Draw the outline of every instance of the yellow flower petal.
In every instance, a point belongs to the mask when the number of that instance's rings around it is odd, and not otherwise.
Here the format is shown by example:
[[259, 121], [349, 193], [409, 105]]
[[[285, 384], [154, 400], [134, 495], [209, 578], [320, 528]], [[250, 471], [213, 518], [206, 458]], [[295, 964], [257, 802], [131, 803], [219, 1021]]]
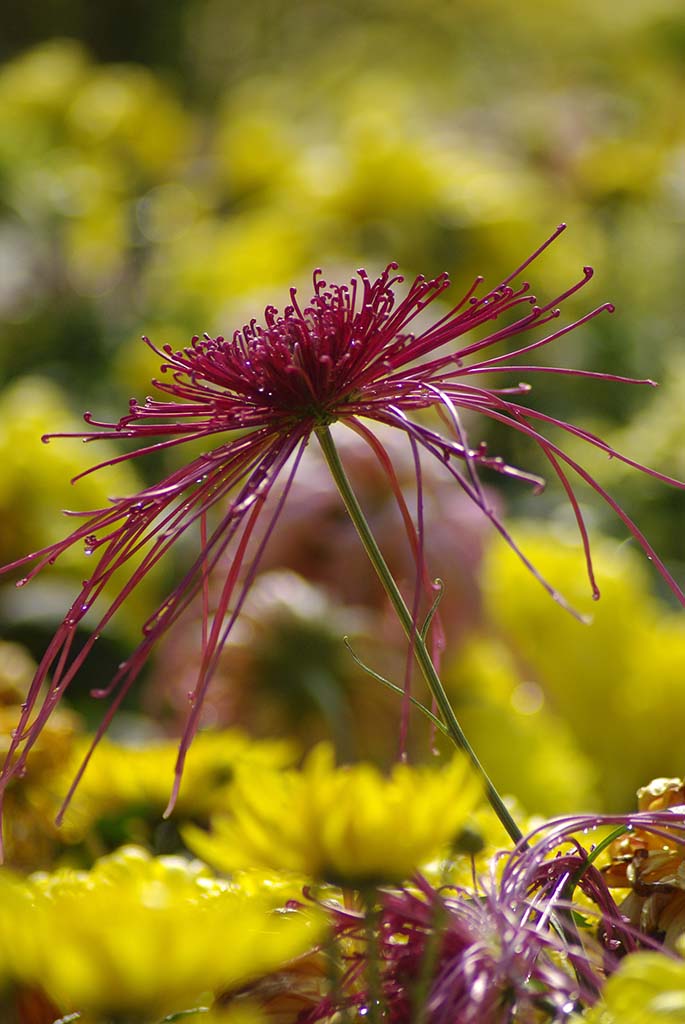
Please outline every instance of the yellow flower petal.
[[335, 768], [332, 748], [322, 743], [312, 751], [301, 770], [277, 771], [261, 767], [237, 773], [234, 787], [228, 797], [229, 814], [213, 819], [211, 835], [189, 826], [183, 835], [192, 850], [226, 872], [251, 866], [285, 871], [355, 887], [406, 880], [419, 867], [455, 839], [478, 800], [481, 790], [465, 759], [459, 756], [443, 767], [396, 765], [388, 778], [368, 763]]

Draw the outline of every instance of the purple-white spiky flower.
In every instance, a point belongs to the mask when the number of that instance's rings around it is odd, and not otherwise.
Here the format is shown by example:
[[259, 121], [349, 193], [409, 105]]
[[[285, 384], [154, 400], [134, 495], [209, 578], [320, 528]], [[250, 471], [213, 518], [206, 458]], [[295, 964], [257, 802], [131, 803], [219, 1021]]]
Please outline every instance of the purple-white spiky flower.
[[[243, 603], [311, 436], [336, 420], [366, 440], [383, 467], [401, 511], [416, 558], [418, 587], [430, 579], [423, 563], [420, 455], [434, 458], [518, 552], [490, 505], [480, 480], [480, 470], [490, 470], [541, 486], [543, 482], [469, 442], [461, 418], [464, 411], [503, 423], [538, 445], [568, 495], [586, 552], [590, 581], [596, 594], [586, 529], [570, 476], [578, 476], [608, 502], [659, 569], [681, 602], [685, 597], [638, 528], [582, 466], [543, 433], [551, 425], [635, 466], [592, 434], [523, 403], [529, 385], [498, 388], [482, 382], [485, 374], [547, 372], [635, 383], [611, 374], [536, 365], [520, 360], [612, 307], [605, 303], [574, 322], [520, 342], [512, 341], [555, 322], [560, 304], [588, 281], [593, 272], [586, 267], [581, 279], [551, 302], [538, 303], [521, 274], [563, 230], [563, 224], [537, 251], [494, 288], [480, 294], [480, 277], [455, 306], [427, 327], [425, 310], [450, 286], [446, 274], [429, 281], [419, 276], [400, 297], [393, 263], [374, 282], [361, 270], [348, 286], [328, 285], [316, 270], [313, 297], [303, 308], [291, 290], [291, 304], [281, 313], [267, 306], [262, 326], [255, 320], [229, 338], [204, 336], [181, 351], [150, 346], [161, 359], [162, 379], [153, 383], [168, 400], [131, 401], [129, 412], [116, 423], [101, 423], [85, 415], [91, 429], [80, 435], [85, 441], [110, 438], [134, 440], [140, 447], [93, 468], [212, 438], [215, 446], [133, 496], [113, 499], [108, 507], [78, 515], [82, 521], [64, 540], [20, 559], [4, 569], [32, 566], [17, 585], [23, 585], [76, 544], [94, 556], [94, 567], [43, 655], [0, 776], [0, 792], [21, 769], [46, 720], [84, 664], [98, 636], [140, 582], [188, 531], [197, 531], [197, 554], [189, 568], [142, 628], [142, 639], [107, 686], [92, 695], [111, 700], [94, 742], [101, 736], [161, 636], [173, 627], [196, 593], [205, 597], [203, 653], [180, 747], [173, 805], [188, 747], [198, 727], [201, 705], [215, 665]], [[410, 445], [416, 467], [418, 502], [413, 523], [384, 447], [372, 430], [375, 423], [398, 429]], [[216, 606], [209, 610], [208, 579], [229, 552], [231, 559]], [[99, 621], [78, 651], [73, 641], [83, 619], [92, 607], [100, 608]], [[110, 579], [125, 566], [129, 577], [113, 601], [104, 594]], [[431, 408], [442, 414], [442, 431], [415, 415]], [[282, 482], [275, 500], [265, 501], [278, 478]], [[510, 343], [504, 354], [491, 354], [500, 343]], [[467, 344], [459, 340], [476, 329], [478, 336]], [[680, 486], [662, 473], [647, 473]], [[562, 598], [541, 579], [554, 598]]]
[[[600, 856], [615, 846], [620, 833], [667, 849], [671, 858], [685, 854], [685, 823], [682, 806], [661, 810], [619, 815], [576, 815], [541, 824], [513, 849], [501, 852], [492, 859], [489, 873], [469, 887], [448, 884], [438, 888], [418, 874], [408, 887], [378, 890], [373, 932], [369, 930], [364, 911], [327, 899], [322, 904], [330, 917], [341, 961], [339, 983], [328, 993], [314, 998], [298, 1019], [304, 1024], [329, 1020], [336, 1013], [371, 1018], [374, 1000], [379, 1007], [377, 1017], [395, 1024], [407, 1024], [420, 1018], [428, 1024], [543, 1024], [562, 1024], [596, 1002], [604, 984], [626, 954], [642, 949], [653, 949], [678, 959], [657, 938], [631, 921], [612, 896], [610, 876], [616, 862], [600, 868]], [[373, 956], [377, 965], [375, 987], [369, 982], [368, 959]], [[661, 891], [672, 896], [675, 885]]]
[[[312, 1024], [329, 1019], [337, 1012], [371, 1017], [373, 1001], [378, 1002], [381, 1019], [400, 1024], [422, 1019], [427, 1024], [491, 1024], [564, 1022], [580, 1009], [594, 1003], [608, 971], [615, 967], [618, 958], [590, 933], [576, 928], [573, 903], [563, 894], [572, 872], [567, 865], [555, 875], [554, 883], [540, 892], [539, 871], [544, 865], [538, 850], [527, 857], [526, 870], [506, 872], [507, 862], [517, 855], [504, 852], [505, 873], [498, 879], [494, 862], [491, 876], [474, 882], [473, 888], [446, 885], [438, 889], [418, 874], [410, 887], [379, 890], [374, 932], [370, 934], [364, 911], [341, 906], [329, 900], [322, 904], [330, 915], [341, 959], [340, 984], [301, 1015], [302, 1024]], [[620, 921], [619, 913], [605, 886], [603, 911], [608, 922]], [[376, 960], [378, 981], [374, 987], [369, 983], [368, 958]], [[579, 855], [572, 869], [584, 864]]]

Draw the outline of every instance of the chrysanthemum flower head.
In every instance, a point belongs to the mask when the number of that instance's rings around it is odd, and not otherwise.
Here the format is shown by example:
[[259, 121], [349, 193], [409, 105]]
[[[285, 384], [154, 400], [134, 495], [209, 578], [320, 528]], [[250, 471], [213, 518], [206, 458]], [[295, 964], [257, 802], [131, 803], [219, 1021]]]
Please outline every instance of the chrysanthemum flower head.
[[[658, 938], [668, 949], [685, 948], [685, 830], [683, 826], [685, 805], [685, 780], [678, 778], [658, 778], [638, 790], [638, 814], [631, 829], [613, 842], [610, 848], [611, 860], [604, 871], [605, 880], [610, 887], [631, 890], [620, 905], [621, 913], [642, 933]], [[669, 827], [668, 816], [662, 815], [657, 829], [648, 816], [669, 810], [673, 817], [673, 827]], [[646, 816], [647, 829], [639, 827], [641, 813]]]
[[685, 1018], [685, 963], [660, 952], [637, 952], [629, 955], [621, 963], [616, 973], [609, 978], [603, 990], [601, 1001], [583, 1016], [574, 1017], [572, 1024], [638, 1024], [680, 1024]]
[[[35, 746], [31, 760], [25, 772], [14, 778], [5, 795], [6, 826], [4, 835], [6, 861], [15, 867], [33, 869], [50, 863], [59, 842], [59, 835], [54, 823], [56, 796], [64, 790], [63, 765], [70, 760], [78, 744], [81, 723], [77, 715], [65, 707], [60, 707], [50, 719]], [[23, 650], [10, 644], [0, 644], [0, 757], [5, 756], [11, 745], [14, 727], [20, 714], [23, 697], [36, 666]]]
[[[328, 284], [316, 270], [312, 299], [302, 306], [293, 289], [290, 304], [282, 312], [267, 306], [262, 324], [254, 319], [231, 337], [196, 337], [185, 350], [151, 347], [161, 360], [161, 378], [153, 383], [165, 399], [132, 400], [128, 413], [115, 423], [100, 423], [87, 413], [86, 442], [106, 438], [134, 441], [134, 449], [100, 464], [109, 466], [192, 442], [214, 443], [157, 483], [79, 517], [81, 521], [67, 537], [6, 567], [31, 566], [21, 586], [77, 545], [91, 558], [91, 571], [47, 649], [31, 686], [0, 781], [1, 788], [21, 769], [50, 714], [85, 663], [97, 637], [179, 539], [193, 530], [197, 535], [197, 554], [179, 581], [143, 626], [141, 642], [97, 696], [111, 699], [98, 738], [141, 671], [157, 640], [173, 627], [196, 593], [205, 599], [203, 650], [177, 762], [177, 790], [187, 749], [198, 727], [205, 692], [289, 493], [308, 442], [317, 435], [323, 442], [330, 424], [337, 421], [357, 433], [367, 443], [384, 470], [403, 519], [416, 567], [416, 609], [434, 602], [423, 552], [424, 522], [421, 482], [421, 458], [437, 459], [444, 471], [515, 549], [516, 545], [491, 507], [479, 476], [486, 469], [539, 487], [543, 483], [469, 440], [462, 413], [502, 423], [537, 445], [568, 496], [585, 546], [590, 577], [596, 593], [584, 520], [570, 477], [577, 476], [607, 501], [655, 563], [681, 601], [685, 598], [638, 528], [582, 466], [545, 433], [556, 427], [615, 457], [623, 458], [597, 437], [531, 405], [521, 375], [548, 372], [617, 381], [616, 375], [532, 364], [527, 357], [611, 307], [605, 303], [573, 323], [548, 330], [560, 315], [559, 305], [591, 279], [592, 271], [586, 267], [580, 280], [551, 301], [537, 302], [522, 274], [560, 233], [560, 227], [540, 248], [494, 288], [483, 290], [480, 277], [453, 306], [430, 323], [427, 309], [447, 291], [448, 277], [416, 278], [405, 291], [392, 263], [374, 281], [363, 270], [347, 285]], [[377, 423], [395, 428], [411, 450], [417, 482], [416, 511], [410, 512], [383, 444], [372, 431]], [[230, 565], [213, 606], [209, 608], [209, 578], [230, 552]], [[82, 646], [74, 645], [76, 634], [90, 609], [96, 624]], [[129, 571], [114, 600], [109, 593], [108, 583], [123, 566]], [[513, 387], [485, 382], [503, 373], [516, 374]], [[444, 425], [439, 430], [422, 414], [436, 408]], [[267, 500], [278, 477], [283, 483], [273, 502]], [[562, 598], [550, 585], [541, 581], [558, 601]], [[502, 342], [507, 350], [492, 354]]]
[[443, 767], [395, 765], [388, 777], [366, 762], [336, 768], [332, 748], [322, 743], [311, 752], [301, 770], [250, 769], [237, 772], [235, 783], [229, 795], [229, 815], [213, 819], [211, 835], [189, 826], [183, 834], [194, 851], [221, 869], [230, 871], [251, 866], [294, 872], [303, 876], [358, 888], [384, 883], [401, 882], [457, 837], [481, 795], [481, 786], [464, 757], [459, 755]]
[[[555, 897], [537, 901], [526, 889], [491, 877], [481, 886], [435, 888], [419, 875], [411, 887], [383, 890], [379, 895], [375, 932], [370, 932], [362, 912], [327, 904], [334, 919], [343, 963], [340, 991], [320, 1000], [306, 1019], [312, 1022], [330, 1020], [334, 1011], [365, 1019], [376, 1000], [382, 1009], [382, 1019], [398, 1024], [424, 1019], [429, 1024], [486, 1024], [566, 1022], [577, 1007], [592, 1002], [603, 975], [589, 948], [584, 948], [580, 935], [559, 927], [559, 918], [553, 920]], [[377, 956], [379, 973], [375, 994], [365, 982], [364, 957]]]
[[[86, 776], [64, 818], [63, 833], [66, 842], [78, 842], [102, 825], [141, 843], [149, 828], [157, 824], [168, 799], [168, 789], [176, 755], [176, 744], [170, 740], [160, 740], [137, 746], [124, 746], [109, 741], [106, 737], [99, 746]], [[274, 767], [295, 763], [297, 753], [295, 745], [285, 740], [253, 740], [238, 729], [200, 731], [188, 761], [176, 808], [181, 816], [193, 820], [204, 820], [224, 803], [238, 765], [267, 765]], [[51, 788], [58, 793], [69, 784], [91, 740], [85, 735], [76, 743], [60, 774], [61, 790], [54, 779]]]
[[321, 931], [315, 914], [276, 911], [280, 896], [270, 896], [266, 890], [248, 897], [213, 877], [205, 866], [176, 857], [153, 858], [141, 848], [127, 847], [97, 862], [89, 872], [61, 869], [51, 874], [35, 875], [25, 883], [20, 915], [0, 915], [0, 954], [4, 953], [6, 973], [15, 981], [40, 987], [63, 1012], [77, 1011], [144, 1021], [198, 1005], [198, 997], [246, 984], [279, 967], [317, 944]]

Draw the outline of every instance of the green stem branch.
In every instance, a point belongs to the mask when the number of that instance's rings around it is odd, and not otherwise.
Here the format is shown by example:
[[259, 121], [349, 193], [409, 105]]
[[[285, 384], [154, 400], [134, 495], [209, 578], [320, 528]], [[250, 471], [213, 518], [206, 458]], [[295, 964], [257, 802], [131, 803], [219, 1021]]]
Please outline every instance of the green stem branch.
[[315, 432], [328, 466], [350, 517], [376, 573], [396, 613], [406, 635], [413, 647], [415, 658], [438, 707], [448, 733], [454, 744], [465, 752], [484, 784], [486, 796], [495, 813], [512, 840], [517, 843], [523, 839], [522, 834], [467, 739], [457, 719], [431, 658], [424, 640], [402, 596], [371, 531], [340, 460], [336, 447], [328, 427], [322, 425]]

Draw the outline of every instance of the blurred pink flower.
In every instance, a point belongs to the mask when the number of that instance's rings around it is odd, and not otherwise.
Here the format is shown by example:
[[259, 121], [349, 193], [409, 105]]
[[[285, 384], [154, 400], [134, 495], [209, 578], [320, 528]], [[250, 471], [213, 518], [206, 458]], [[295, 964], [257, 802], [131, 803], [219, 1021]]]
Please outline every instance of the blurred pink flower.
[[[396, 755], [400, 705], [395, 696], [370, 681], [345, 650], [340, 637], [349, 633], [354, 651], [392, 679], [403, 679], [403, 632], [376, 577], [369, 572], [365, 552], [330, 480], [325, 461], [315, 444], [307, 450], [278, 525], [261, 559], [259, 571], [236, 624], [217, 663], [211, 687], [204, 700], [202, 725], [240, 724], [256, 735], [296, 734], [305, 747], [326, 736], [334, 737], [339, 754], [350, 760], [362, 755], [384, 763]], [[431, 459], [422, 469], [424, 518], [430, 525], [423, 542], [426, 565], [439, 567], [444, 586], [439, 610], [448, 654], [454, 656], [464, 635], [480, 623], [481, 601], [477, 579], [488, 523], [474, 504], [454, 486], [438, 462]], [[368, 445], [354, 432], [337, 430], [334, 437], [371, 529], [401, 590], [409, 596], [415, 583], [416, 569], [383, 468]], [[187, 695], [194, 685], [203, 647], [203, 599], [199, 594], [178, 624], [162, 639], [146, 689], [145, 708], [158, 720], [164, 717], [175, 730], [187, 713]], [[416, 499], [415, 469], [411, 451], [397, 431], [381, 426], [375, 433], [390, 458], [401, 489], [411, 508]], [[214, 608], [219, 599], [222, 577], [231, 570], [229, 553], [210, 580], [209, 605]], [[428, 738], [416, 735], [411, 749], [423, 746]], [[277, 480], [269, 500], [277, 500], [281, 485]]]

